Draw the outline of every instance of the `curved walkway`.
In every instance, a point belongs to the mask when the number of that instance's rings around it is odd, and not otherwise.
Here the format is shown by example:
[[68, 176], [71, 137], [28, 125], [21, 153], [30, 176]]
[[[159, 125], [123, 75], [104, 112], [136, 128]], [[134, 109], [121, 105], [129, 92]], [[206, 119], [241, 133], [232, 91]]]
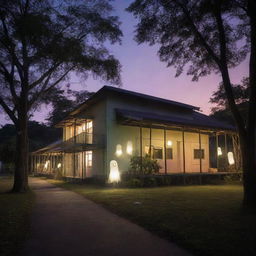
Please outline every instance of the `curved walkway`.
[[31, 237], [27, 242], [23, 251], [24, 256], [81, 256], [159, 256], [188, 256], [189, 254], [175, 245], [164, 240], [154, 235], [140, 227], [110, 212], [98, 205], [75, 193], [55, 186], [41, 179], [35, 178], [30, 178], [30, 184], [36, 194], [37, 199], [35, 208], [32, 216]]

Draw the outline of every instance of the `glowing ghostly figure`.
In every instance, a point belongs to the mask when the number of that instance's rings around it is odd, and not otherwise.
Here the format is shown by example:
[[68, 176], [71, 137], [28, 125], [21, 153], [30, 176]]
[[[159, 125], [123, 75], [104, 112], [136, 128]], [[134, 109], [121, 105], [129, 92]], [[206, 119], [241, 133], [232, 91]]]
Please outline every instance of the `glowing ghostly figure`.
[[173, 141], [169, 140], [167, 142], [167, 146], [171, 147], [173, 143], [171, 142]]
[[58, 163], [57, 168], [61, 168], [61, 163]]
[[116, 147], [116, 153], [115, 153], [117, 157], [118, 155], [118, 157], [122, 155], [123, 151], [122, 153], [122, 146], [119, 144], [117, 144]]
[[118, 161], [112, 160], [110, 162], [110, 170], [109, 179], [109, 183], [116, 183], [120, 181], [120, 175], [117, 162]]
[[217, 155], [220, 156], [222, 155], [222, 151], [221, 147], [218, 147], [217, 150]]
[[127, 142], [127, 146], [126, 150], [127, 154], [132, 155], [133, 149], [132, 142], [130, 141]]
[[228, 152], [227, 156], [228, 154], [228, 159], [229, 165], [233, 165], [235, 162], [233, 152]]

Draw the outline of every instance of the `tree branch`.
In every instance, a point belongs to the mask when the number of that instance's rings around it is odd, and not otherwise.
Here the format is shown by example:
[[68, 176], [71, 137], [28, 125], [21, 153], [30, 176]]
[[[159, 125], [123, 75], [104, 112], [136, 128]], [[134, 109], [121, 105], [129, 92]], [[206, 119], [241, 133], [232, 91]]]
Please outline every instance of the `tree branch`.
[[220, 60], [216, 54], [214, 52], [208, 44], [205, 39], [201, 33], [197, 28], [193, 20], [190, 15], [189, 11], [188, 10], [184, 5], [179, 2], [181, 1], [176, 1], [177, 5], [180, 6], [180, 7], [186, 16], [188, 20], [191, 25], [192, 29], [194, 32], [195, 36], [197, 36], [201, 43], [204, 47], [208, 53], [213, 59], [217, 64], [218, 65], [220, 64]]
[[8, 115], [15, 125], [16, 125], [18, 121], [14, 113], [15, 112], [11, 110], [2, 98], [1, 96], [0, 98], [0, 104], [5, 111]]
[[61, 82], [74, 67], [73, 65], [72, 67], [67, 70], [61, 77], [54, 82], [46, 89], [43, 87], [46, 87], [49, 82], [50, 78], [50, 75], [47, 79], [44, 84], [42, 88], [39, 92], [36, 93], [38, 94], [34, 94], [34, 97], [29, 101], [28, 105], [28, 109], [31, 109], [33, 105], [41, 96], [49, 91], [60, 82]]
[[244, 121], [236, 105], [233, 92], [228, 69], [227, 58], [226, 53], [227, 55], [226, 43], [227, 45], [223, 22], [221, 14], [221, 0], [215, 5], [216, 9], [212, 12], [214, 13], [217, 24], [218, 31], [219, 36], [220, 56], [220, 62], [219, 67], [222, 75], [224, 88], [226, 93], [227, 99], [231, 110], [233, 114], [238, 128], [241, 133], [245, 136], [246, 132], [245, 128]]
[[34, 88], [39, 84], [43, 82], [44, 79], [47, 79], [48, 76], [49, 78], [54, 71], [55, 71], [58, 66], [60, 66], [60, 63], [56, 63], [47, 71], [37, 80], [30, 84], [30, 88], [29, 88], [30, 90]]
[[11, 93], [14, 100], [14, 104], [16, 104], [18, 100], [18, 99], [15, 89], [13, 79], [14, 81], [14, 66], [12, 62], [11, 72], [8, 71], [2, 62], [0, 62], [0, 66], [3, 70], [0, 69], [0, 73], [2, 73], [8, 82]]

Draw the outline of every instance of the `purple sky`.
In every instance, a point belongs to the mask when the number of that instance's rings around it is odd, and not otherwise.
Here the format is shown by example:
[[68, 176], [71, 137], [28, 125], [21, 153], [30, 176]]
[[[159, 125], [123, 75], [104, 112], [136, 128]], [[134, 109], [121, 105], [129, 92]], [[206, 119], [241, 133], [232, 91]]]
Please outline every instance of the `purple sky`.
[[[109, 49], [122, 64], [122, 88], [164, 98], [182, 102], [200, 107], [204, 114], [209, 114], [211, 106], [208, 102], [212, 93], [217, 87], [221, 79], [219, 75], [215, 74], [202, 78], [197, 82], [192, 82], [191, 77], [184, 74], [175, 79], [175, 70], [172, 68], [166, 68], [166, 64], [161, 62], [157, 55], [157, 46], [151, 47], [147, 45], [139, 45], [133, 40], [136, 21], [132, 15], [124, 10], [133, 0], [116, 0], [114, 3], [115, 10], [122, 23], [121, 28], [123, 32], [124, 36], [122, 41], [122, 45], [111, 46]], [[106, 84], [104, 81], [96, 81], [92, 77], [80, 84], [80, 79], [75, 76], [71, 77], [70, 83], [72, 88], [77, 90], [84, 89], [91, 91], [96, 91]], [[231, 71], [231, 75], [232, 83], [239, 83], [242, 77], [248, 75], [248, 60], [236, 68]], [[42, 106], [40, 111], [36, 112], [33, 119], [42, 122], [50, 109]], [[2, 115], [0, 115], [0, 124], [11, 123]]]

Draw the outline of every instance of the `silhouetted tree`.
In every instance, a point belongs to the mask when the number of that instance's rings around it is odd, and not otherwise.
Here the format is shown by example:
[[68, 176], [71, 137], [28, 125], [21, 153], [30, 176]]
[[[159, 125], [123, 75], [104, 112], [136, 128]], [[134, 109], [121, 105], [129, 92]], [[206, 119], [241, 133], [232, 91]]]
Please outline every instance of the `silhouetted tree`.
[[[221, 121], [225, 121], [231, 123], [229, 124], [235, 125], [235, 121], [231, 111], [230, 110], [227, 99], [223, 84], [224, 83], [220, 83], [217, 90], [213, 92], [209, 102], [217, 105], [211, 109], [211, 115]], [[249, 92], [249, 79], [247, 78], [243, 78], [241, 82], [241, 84], [235, 85], [234, 84], [232, 88], [233, 92], [235, 101], [241, 115], [244, 120], [245, 124], [246, 122], [246, 118], [248, 110]]]
[[[34, 151], [51, 143], [61, 138], [61, 130], [56, 128], [46, 126], [46, 125], [39, 123], [35, 121], [29, 121], [28, 124], [29, 151]], [[16, 130], [15, 125], [11, 124], [7, 124], [0, 128], [0, 159], [3, 163], [12, 165], [15, 161], [15, 154], [16, 142], [15, 138], [16, 134]]]
[[[160, 48], [158, 52], [161, 61], [167, 62], [167, 66], [174, 66], [176, 69], [176, 76], [178, 76], [186, 69], [188, 75], [192, 76], [193, 81], [212, 72], [216, 72], [220, 74], [230, 110], [234, 118], [239, 134], [242, 152], [244, 180], [244, 205], [256, 207], [256, 120], [255, 110], [256, 106], [256, 0], [167, 0], [136, 0], [129, 6], [128, 10], [134, 14], [138, 21], [136, 29], [136, 39], [138, 43], [142, 43], [147, 42], [151, 45], [158, 44]], [[229, 73], [230, 69], [240, 64], [248, 54], [250, 58], [249, 67], [249, 99], [247, 115], [247, 122], [246, 125], [237, 106]]]
[[119, 28], [119, 22], [117, 17], [111, 15], [112, 7], [108, 0], [66, 1], [11, 0], [13, 1], [0, 0], [0, 105], [15, 125], [16, 131], [16, 156], [13, 192], [27, 191], [28, 184], [27, 180], [28, 160], [28, 144], [27, 125], [29, 117], [40, 101], [44, 98], [62, 81], [68, 78], [69, 73], [74, 71], [86, 78], [91, 73], [111, 83], [119, 84], [120, 63], [107, 51], [103, 44], [106, 40], [113, 44], [120, 41], [122, 34]]
[[[224, 83], [220, 83], [217, 90], [213, 92], [213, 93], [209, 101], [210, 103], [215, 104], [217, 105], [211, 109], [212, 113], [220, 110], [229, 109], [228, 101], [227, 98], [223, 84]], [[249, 101], [249, 79], [247, 78], [243, 78], [241, 82], [241, 84], [233, 85], [232, 84], [232, 89], [236, 105], [238, 106], [243, 103], [245, 103]]]
[[48, 115], [46, 119], [49, 126], [53, 126], [66, 117], [68, 114], [70, 112], [76, 107], [84, 102], [95, 93], [86, 91], [88, 90], [76, 91], [68, 89], [67, 93], [63, 90], [59, 90], [54, 97], [55, 99], [51, 101], [52, 109]]

